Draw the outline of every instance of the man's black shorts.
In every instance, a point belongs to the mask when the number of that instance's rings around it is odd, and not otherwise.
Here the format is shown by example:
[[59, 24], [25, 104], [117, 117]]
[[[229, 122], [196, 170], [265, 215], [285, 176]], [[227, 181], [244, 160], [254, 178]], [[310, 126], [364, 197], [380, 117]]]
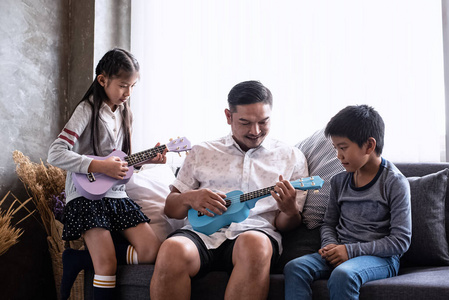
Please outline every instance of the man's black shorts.
[[[200, 258], [201, 264], [199, 272], [194, 278], [199, 278], [211, 271], [225, 271], [230, 274], [233, 268], [232, 255], [234, 245], [237, 238], [232, 240], [228, 239], [223, 242], [217, 249], [208, 249], [199, 236], [191, 230], [179, 229], [169, 235], [167, 238], [175, 236], [183, 236], [189, 238], [197, 247]], [[271, 262], [271, 268], [274, 267], [279, 257], [279, 249], [276, 240], [264, 232], [260, 231], [268, 236], [271, 242], [273, 251]]]

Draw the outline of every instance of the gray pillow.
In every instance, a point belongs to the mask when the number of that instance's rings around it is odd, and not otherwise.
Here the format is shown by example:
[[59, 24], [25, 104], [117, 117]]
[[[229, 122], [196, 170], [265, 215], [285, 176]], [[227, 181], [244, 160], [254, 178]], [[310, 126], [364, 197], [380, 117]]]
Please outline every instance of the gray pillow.
[[317, 175], [321, 177], [324, 181], [323, 187], [317, 193], [311, 192], [308, 193], [305, 205], [303, 211], [303, 221], [309, 230], [319, 227], [322, 223], [327, 206], [330, 192], [330, 180], [334, 175], [344, 171], [345, 170], [338, 159], [334, 148], [333, 148], [331, 140], [326, 138], [324, 134], [324, 129], [321, 129], [312, 135], [296, 145], [303, 153], [307, 159], [310, 176]]
[[445, 201], [449, 170], [447, 169], [421, 177], [408, 177], [410, 185], [411, 193], [412, 225], [412, 235], [411, 244], [409, 250], [403, 255], [402, 260], [403, 265], [449, 265], [449, 250], [445, 226]]

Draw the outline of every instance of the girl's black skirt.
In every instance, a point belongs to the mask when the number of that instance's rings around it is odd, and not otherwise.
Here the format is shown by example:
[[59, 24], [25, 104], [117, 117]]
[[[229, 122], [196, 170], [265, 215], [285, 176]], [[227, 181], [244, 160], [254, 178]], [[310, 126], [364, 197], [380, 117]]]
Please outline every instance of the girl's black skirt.
[[128, 198], [104, 198], [100, 200], [90, 200], [83, 197], [79, 197], [68, 202], [64, 209], [64, 216], [63, 221], [64, 225], [62, 239], [68, 241], [80, 238], [84, 231], [94, 228], [103, 228], [113, 232], [122, 231], [128, 228], [134, 227], [141, 223], [150, 222], [150, 219], [141, 211], [141, 207], [132, 200]]

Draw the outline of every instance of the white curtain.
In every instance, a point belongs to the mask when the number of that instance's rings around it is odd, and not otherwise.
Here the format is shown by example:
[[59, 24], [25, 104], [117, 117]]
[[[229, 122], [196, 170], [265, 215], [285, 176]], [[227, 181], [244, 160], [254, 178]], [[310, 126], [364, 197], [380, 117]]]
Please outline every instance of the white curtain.
[[331, 117], [347, 105], [368, 104], [377, 109], [386, 123], [384, 157], [396, 162], [439, 161], [444, 157], [444, 93], [441, 1], [391, 0], [370, 1], [348, 0], [300, 0], [235, 0], [221, 1], [199, 0], [133, 0], [132, 5], [131, 49], [141, 63], [141, 81], [135, 89], [131, 102], [135, 118], [133, 142], [135, 151], [150, 148], [158, 141], [164, 143], [171, 137], [186, 136], [194, 143], [226, 135], [230, 130], [225, 120], [224, 110], [227, 106], [227, 94], [234, 85], [244, 80], [259, 80], [273, 92], [274, 100], [271, 136], [294, 145], [315, 131], [325, 126]]

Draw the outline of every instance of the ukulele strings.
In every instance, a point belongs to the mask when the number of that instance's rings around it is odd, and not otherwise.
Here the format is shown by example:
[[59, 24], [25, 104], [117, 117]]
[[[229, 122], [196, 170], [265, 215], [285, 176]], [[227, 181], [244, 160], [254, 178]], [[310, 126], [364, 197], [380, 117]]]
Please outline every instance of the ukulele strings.
[[233, 204], [234, 203], [239, 202], [243, 202], [255, 199], [264, 196], [268, 195], [270, 191], [275, 189], [273, 188], [276, 186], [272, 186], [270, 187], [258, 190], [244, 194], [237, 195], [225, 198], [226, 203], [228, 206]]
[[129, 165], [133, 165], [137, 163], [141, 162], [156, 156], [158, 153], [162, 153], [165, 149], [167, 145], [162, 145], [151, 149], [139, 152], [131, 155], [124, 158], [128, 163]]
[[[251, 192], [243, 194], [233, 196], [225, 198], [224, 200], [226, 201], [226, 205], [229, 206], [237, 202], [243, 202], [255, 199], [270, 194], [269, 192], [273, 190], [275, 186], [270, 186], [272, 187], [265, 188]], [[307, 181], [313, 180], [313, 177], [307, 180], [306, 181], [303, 177], [300, 181], [302, 184]], [[312, 181], [311, 185], [314, 185], [313, 181]]]

